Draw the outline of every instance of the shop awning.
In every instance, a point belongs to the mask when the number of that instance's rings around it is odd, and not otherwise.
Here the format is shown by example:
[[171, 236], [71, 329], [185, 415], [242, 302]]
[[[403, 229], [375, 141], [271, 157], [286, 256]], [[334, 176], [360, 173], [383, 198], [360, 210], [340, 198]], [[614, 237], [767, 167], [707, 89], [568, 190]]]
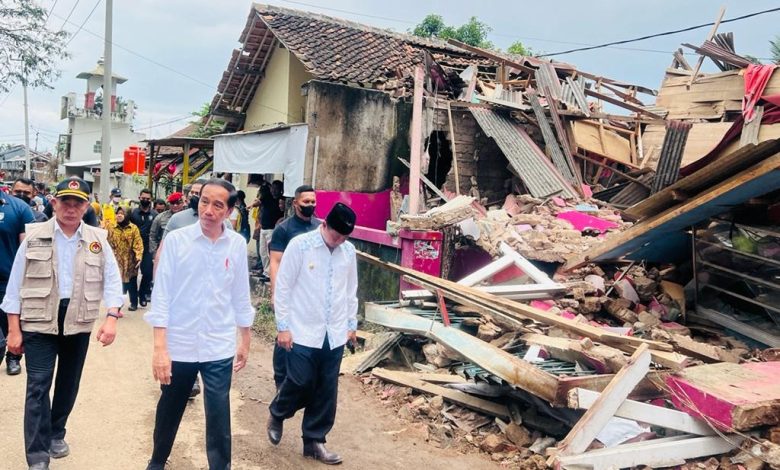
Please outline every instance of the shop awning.
[[274, 128], [228, 134], [214, 136], [214, 172], [223, 172], [253, 174], [264, 173], [283, 173], [285, 180], [285, 196], [292, 197], [295, 189], [303, 183], [308, 128], [308, 124], [294, 124], [292, 125], [282, 125]]

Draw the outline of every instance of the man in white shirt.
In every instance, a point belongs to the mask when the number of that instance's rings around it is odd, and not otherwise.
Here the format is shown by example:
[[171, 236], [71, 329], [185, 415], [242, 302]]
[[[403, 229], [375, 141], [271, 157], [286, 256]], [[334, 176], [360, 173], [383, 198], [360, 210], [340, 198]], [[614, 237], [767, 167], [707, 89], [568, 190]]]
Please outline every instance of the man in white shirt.
[[[8, 349], [15, 354], [25, 353], [27, 377], [24, 417], [24, 431], [26, 458], [30, 469], [49, 469], [49, 459], [69, 456], [70, 449], [65, 440], [67, 420], [75, 404], [93, 325], [99, 319], [101, 298], [107, 310], [106, 318], [95, 337], [105, 346], [110, 345], [115, 340], [116, 324], [123, 301], [120, 273], [105, 230], [87, 225], [81, 221], [89, 206], [89, 186], [83, 179], [72, 177], [57, 184], [56, 198], [51, 201], [55, 217], [47, 222], [27, 225], [25, 238], [17, 251], [9, 278], [6, 295], [0, 308], [7, 313], [9, 326]], [[54, 381], [53, 399], [48, 398]]]
[[[198, 222], [168, 233], [156, 273], [156, 280], [152, 295], [153, 302], [144, 319], [154, 327], [153, 374], [161, 384], [161, 396], [157, 406], [154, 435], [154, 448], [147, 470], [163, 470], [172, 448], [179, 425], [198, 372], [204, 381], [207, 453], [210, 470], [227, 470], [231, 464], [231, 437], [229, 396], [232, 374], [245, 366], [249, 351], [250, 331], [255, 313], [250, 301], [247, 249], [245, 240], [237, 233], [225, 228], [224, 223], [236, 201], [236, 191], [232, 184], [220, 179], [212, 179], [202, 185], [198, 207]], [[236, 328], [240, 339], [236, 345]]]
[[269, 439], [274, 446], [281, 441], [284, 420], [290, 418], [300, 409], [304, 409], [302, 431], [304, 456], [330, 465], [341, 463], [341, 457], [325, 448], [325, 438], [335, 422], [339, 370], [344, 347], [347, 341], [356, 342], [357, 316], [357, 272], [355, 248], [347, 239], [354, 228], [356, 217], [352, 209], [341, 203], [337, 203], [317, 230], [297, 236], [287, 245], [275, 282], [275, 313], [278, 333], [277, 344], [287, 350], [287, 374], [269, 408], [270, 414], [267, 429]]

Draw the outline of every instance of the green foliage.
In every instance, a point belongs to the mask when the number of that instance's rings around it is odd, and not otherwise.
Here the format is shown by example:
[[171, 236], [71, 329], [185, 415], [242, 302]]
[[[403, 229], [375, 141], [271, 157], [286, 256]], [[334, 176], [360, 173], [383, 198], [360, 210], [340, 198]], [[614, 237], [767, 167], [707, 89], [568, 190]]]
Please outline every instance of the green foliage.
[[66, 50], [66, 40], [69, 35], [65, 30], [55, 32], [46, 28], [47, 11], [31, 0], [0, 0], [0, 73], [0, 91], [5, 92], [18, 83], [25, 83], [32, 88], [52, 88], [51, 83], [59, 77], [60, 73], [56, 66], [58, 61], [69, 56]]
[[190, 133], [190, 137], [201, 138], [207, 138], [222, 132], [225, 126], [225, 122], [215, 119], [207, 120], [210, 113], [210, 103], [204, 103], [198, 111], [190, 113], [199, 119], [189, 122], [198, 126], [194, 131]]
[[516, 41], [509, 46], [507, 50], [508, 53], [513, 54], [525, 56], [532, 56], [534, 55], [533, 51], [529, 48], [527, 48], [523, 45], [521, 41]]
[[776, 36], [774, 40], [770, 40], [770, 49], [772, 56], [773, 61], [780, 64], [780, 36]]
[[443, 39], [447, 39], [451, 38], [476, 47], [491, 49], [495, 46], [486, 38], [492, 28], [480, 21], [475, 17], [471, 17], [469, 21], [463, 25], [457, 26], [446, 25], [440, 15], [429, 14], [417, 25], [412, 30], [412, 34], [423, 37], [435, 37]]

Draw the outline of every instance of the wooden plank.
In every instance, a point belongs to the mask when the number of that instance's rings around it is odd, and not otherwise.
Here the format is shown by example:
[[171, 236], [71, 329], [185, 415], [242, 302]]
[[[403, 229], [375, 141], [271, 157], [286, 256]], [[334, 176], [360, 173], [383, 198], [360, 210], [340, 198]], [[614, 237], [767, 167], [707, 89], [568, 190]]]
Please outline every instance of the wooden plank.
[[637, 165], [631, 161], [630, 141], [612, 130], [605, 130], [601, 131], [599, 125], [593, 121], [585, 120], [578, 120], [571, 123], [570, 127], [575, 144], [579, 149], [600, 155], [612, 161], [620, 163], [632, 168], [637, 168]]
[[[725, 13], [725, 5], [720, 10], [717, 18], [706, 38], [705, 41], [710, 41], [715, 35]], [[699, 72], [704, 60], [704, 56], [700, 55], [694, 68], [688, 83], [689, 86], [694, 82]]]
[[[697, 161], [711, 152], [721, 141], [733, 124], [729, 122], [699, 122], [692, 125], [685, 146], [681, 166], [684, 167]], [[643, 153], [653, 152], [656, 158], [647, 159], [643, 168], [655, 169], [666, 132], [665, 125], [650, 125], [645, 128], [642, 138]]]
[[595, 371], [599, 374], [614, 373], [621, 369], [626, 363], [626, 358], [622, 352], [614, 348], [605, 345], [591, 344], [585, 346], [579, 341], [567, 338], [552, 337], [540, 334], [526, 334], [521, 339], [527, 343], [541, 346], [554, 358], [565, 361], [580, 364]]
[[[565, 291], [566, 287], [560, 284], [547, 284], [543, 285], [537, 284], [521, 284], [517, 285], [477, 286], [475, 288], [483, 292], [504, 297], [511, 298], [515, 296], [521, 296], [526, 299], [534, 299], [551, 298], [553, 294]], [[409, 300], [430, 298], [434, 296], [432, 292], [426, 289], [418, 290], [406, 290], [402, 291], [402, 298]], [[415, 279], [404, 276], [409, 282], [414, 283]]]
[[447, 109], [449, 128], [451, 139], [451, 143], [452, 157], [453, 167], [455, 182], [455, 189], [456, 195], [461, 195], [460, 189], [459, 168], [456, 147], [456, 136], [454, 131], [454, 127], [450, 104], [447, 100]]
[[[661, 232], [665, 234], [690, 226], [700, 220], [723, 212], [723, 204], [735, 204], [750, 198], [776, 189], [779, 179], [772, 176], [780, 167], [780, 153], [726, 180], [680, 205], [669, 209], [634, 225], [624, 232], [610, 236], [602, 243], [582, 254], [570, 259], [562, 268], [567, 271], [583, 265], [594, 260], [613, 259], [626, 254], [626, 246], [644, 246]], [[705, 209], [697, 211], [696, 216], [697, 220], [689, 220], [683, 216], [707, 204]], [[708, 203], [721, 200], [718, 205]]]
[[557, 447], [558, 455], [563, 456], [584, 453], [595, 438], [613, 416], [619, 407], [638, 383], [643, 379], [648, 372], [651, 359], [647, 345], [641, 345], [631, 357], [628, 364], [616, 374], [610, 383]]
[[548, 275], [539, 269], [514, 249], [504, 242], [500, 242], [499, 249], [502, 254], [512, 260], [514, 264], [535, 281], [536, 283], [544, 285], [557, 285]]
[[605, 470], [617, 468], [632, 468], [642, 466], [653, 468], [673, 467], [684, 464], [686, 460], [713, 455], [725, 454], [738, 447], [745, 438], [740, 435], [727, 435], [725, 439], [718, 436], [709, 436], [693, 437], [689, 435], [684, 435], [666, 438], [621, 445], [611, 448], [600, 449], [577, 455], [560, 457], [559, 464], [564, 468], [578, 469]]
[[458, 284], [469, 286], [473, 286], [489, 278], [502, 271], [508, 267], [514, 264], [514, 260], [509, 257], [503, 256], [495, 260], [489, 264], [481, 268], [458, 281]]
[[759, 131], [761, 127], [761, 123], [764, 111], [764, 106], [756, 106], [754, 119], [749, 122], [743, 123], [743, 126], [740, 141], [740, 147], [749, 144], [758, 144]]
[[575, 154], [576, 157], [583, 160], [601, 167], [607, 168], [614, 173], [623, 178], [629, 181], [633, 182], [642, 186], [650, 190], [650, 185], [642, 181], [612, 167], [603, 162], [596, 160], [584, 155], [580, 154]]
[[415, 68], [411, 129], [410, 130], [411, 134], [410, 157], [409, 204], [408, 213], [411, 215], [417, 215], [420, 209], [420, 197], [421, 193], [420, 180], [422, 175], [421, 171], [422, 149], [422, 130], [423, 124], [422, 119], [424, 82], [424, 70], [421, 64]]
[[[444, 193], [431, 182], [424, 174], [420, 173], [419, 177], [430, 190], [441, 198], [446, 203], [450, 200]], [[408, 168], [411, 170], [411, 164], [406, 160], [398, 156], [398, 160]]]
[[759, 328], [753, 326], [748, 323], [742, 322], [720, 312], [700, 306], [697, 306], [695, 317], [700, 317], [737, 332], [770, 347], [776, 348], [780, 348], [780, 336]]
[[703, 190], [708, 189], [728, 176], [744, 170], [768, 157], [780, 152], [780, 138], [775, 140], [763, 142], [758, 145], [749, 144], [734, 152], [727, 154], [708, 165], [704, 168], [688, 176], [683, 178], [666, 188], [624, 211], [629, 216], [636, 219], [652, 216], [674, 205], [674, 192], [679, 191], [689, 195], [695, 195]]
[[507, 406], [501, 404], [473, 396], [466, 393], [425, 382], [409, 375], [375, 367], [372, 371], [372, 375], [388, 382], [407, 387], [429, 394], [440, 396], [448, 401], [482, 413], [497, 417], [504, 419], [512, 419]]
[[535, 69], [495, 54], [481, 48], [475, 47], [454, 39], [447, 39], [448, 43], [457, 47], [498, 62], [500, 64], [505, 64], [523, 71], [530, 74], [535, 74]]
[[625, 102], [619, 99], [586, 88], [584, 91], [586, 95], [605, 101], [619, 107], [644, 115], [648, 116], [654, 119], [665, 119], [661, 116], [646, 110], [639, 106]]
[[[705, 436], [715, 435], [715, 431], [703, 421], [696, 419], [684, 412], [627, 399], [618, 408], [615, 413], [616, 416], [690, 434]], [[569, 391], [569, 407], [575, 409], [588, 409], [593, 406], [601, 393], [581, 388]]]

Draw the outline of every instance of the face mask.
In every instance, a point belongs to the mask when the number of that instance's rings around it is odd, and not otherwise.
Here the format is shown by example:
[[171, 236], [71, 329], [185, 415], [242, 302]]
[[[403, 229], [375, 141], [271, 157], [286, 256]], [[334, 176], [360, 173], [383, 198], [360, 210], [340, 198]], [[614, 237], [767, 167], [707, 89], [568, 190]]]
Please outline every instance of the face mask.
[[113, 197], [112, 200], [114, 203], [119, 204], [121, 201], [121, 197]]
[[189, 208], [190, 208], [197, 214], [198, 212], [199, 196], [191, 196], [189, 200]]
[[149, 208], [151, 205], [151, 201], [149, 200], [141, 200], [140, 202], [140, 206], [144, 208]]
[[314, 213], [316, 206], [314, 205], [305, 205], [303, 206], [299, 206], [300, 211], [302, 216], [307, 217], [311, 217]]
[[26, 203], [28, 205], [30, 205], [31, 201], [31, 199], [29, 196], [23, 195], [16, 195], [16, 197], [20, 199]]

